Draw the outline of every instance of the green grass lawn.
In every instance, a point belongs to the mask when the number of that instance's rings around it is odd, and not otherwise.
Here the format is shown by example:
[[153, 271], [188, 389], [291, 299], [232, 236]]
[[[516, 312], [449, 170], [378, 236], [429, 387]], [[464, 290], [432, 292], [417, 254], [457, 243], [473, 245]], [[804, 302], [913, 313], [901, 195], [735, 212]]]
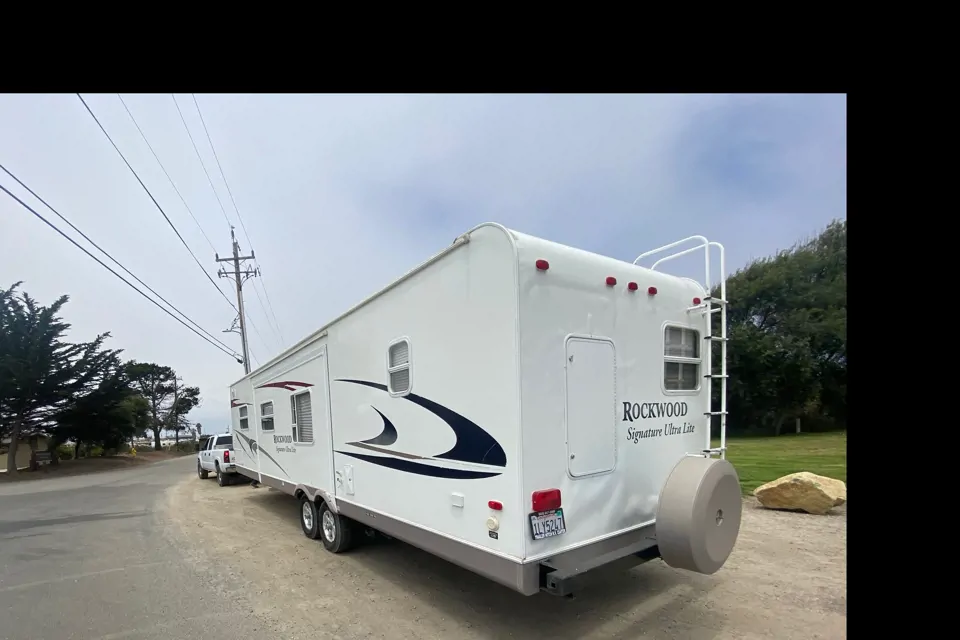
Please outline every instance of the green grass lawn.
[[[807, 471], [846, 482], [846, 432], [821, 434], [793, 434], [771, 437], [729, 438], [727, 442], [727, 458], [737, 469], [744, 494], [751, 494], [755, 488], [765, 483], [791, 473]], [[713, 446], [719, 446], [719, 440], [715, 440]]]

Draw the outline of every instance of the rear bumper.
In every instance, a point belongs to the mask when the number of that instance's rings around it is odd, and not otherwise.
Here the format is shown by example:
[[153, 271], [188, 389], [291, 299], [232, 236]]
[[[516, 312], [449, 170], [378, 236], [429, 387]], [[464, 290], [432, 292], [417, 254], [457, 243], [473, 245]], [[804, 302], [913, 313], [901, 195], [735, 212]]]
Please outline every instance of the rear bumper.
[[605, 567], [611, 570], [625, 571], [630, 568], [660, 557], [660, 553], [656, 543], [654, 524], [637, 530], [622, 534], [562, 553], [541, 562], [540, 588], [554, 595], [565, 596], [573, 593], [584, 575], [598, 568]]
[[453, 539], [338, 498], [337, 505], [341, 514], [379, 531], [406, 542], [525, 595], [533, 595], [543, 590], [553, 594], [566, 595], [577, 587], [578, 578], [598, 567], [612, 565], [625, 568], [659, 557], [655, 536], [655, 525], [650, 525], [623, 533], [536, 561], [524, 563]]
[[232, 463], [222, 465], [221, 469], [222, 473], [229, 474], [234, 474], [238, 473], [236, 465]]

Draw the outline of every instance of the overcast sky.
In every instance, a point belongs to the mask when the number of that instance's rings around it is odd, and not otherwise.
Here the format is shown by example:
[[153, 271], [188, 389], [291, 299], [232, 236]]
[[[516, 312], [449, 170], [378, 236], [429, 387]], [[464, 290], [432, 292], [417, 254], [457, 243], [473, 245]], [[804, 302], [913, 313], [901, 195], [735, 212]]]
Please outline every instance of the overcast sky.
[[[450, 243], [459, 234], [480, 222], [495, 221], [523, 232], [630, 261], [641, 252], [694, 233], [725, 243], [731, 270], [813, 234], [835, 218], [846, 218], [846, 100], [844, 96], [613, 96], [445, 96], [201, 95], [196, 98], [264, 276], [245, 288], [255, 367]], [[239, 336], [223, 333], [235, 313], [216, 291], [78, 99], [68, 95], [0, 95], [0, 162], [134, 273], [199, 324], [239, 352]], [[66, 292], [71, 298], [62, 315], [73, 325], [71, 339], [84, 340], [110, 330], [109, 347], [125, 349], [124, 357], [170, 365], [203, 395], [203, 404], [190, 415], [210, 432], [228, 426], [228, 385], [243, 374], [242, 367], [161, 312], [0, 191], [0, 286], [23, 280], [23, 289], [45, 304]], [[213, 251], [230, 254], [228, 218], [236, 227], [243, 251], [250, 249], [189, 93], [175, 96], [204, 161], [201, 165], [171, 95], [123, 94], [123, 99], [199, 222], [194, 222], [115, 93], [83, 96], [207, 270], [232, 300], [230, 281], [217, 279]], [[66, 231], [70, 229], [1, 171], [0, 182]], [[272, 302], [281, 334], [260, 302], [267, 302], [262, 285]], [[204, 164], [223, 203], [224, 214], [203, 170]], [[676, 265], [689, 276], [693, 265]]]

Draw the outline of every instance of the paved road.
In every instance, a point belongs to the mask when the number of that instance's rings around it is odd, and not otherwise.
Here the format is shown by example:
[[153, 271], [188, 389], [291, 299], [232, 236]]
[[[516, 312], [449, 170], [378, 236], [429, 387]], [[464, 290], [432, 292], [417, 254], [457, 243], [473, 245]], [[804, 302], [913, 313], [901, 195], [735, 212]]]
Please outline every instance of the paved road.
[[121, 471], [0, 485], [0, 640], [74, 639], [99, 640], [222, 637], [242, 637], [246, 640], [276, 639], [278, 630], [271, 623], [246, 610], [230, 592], [230, 584], [218, 584], [215, 568], [198, 561], [182, 531], [171, 522], [163, 509], [166, 489], [193, 472], [193, 459], [189, 457]]

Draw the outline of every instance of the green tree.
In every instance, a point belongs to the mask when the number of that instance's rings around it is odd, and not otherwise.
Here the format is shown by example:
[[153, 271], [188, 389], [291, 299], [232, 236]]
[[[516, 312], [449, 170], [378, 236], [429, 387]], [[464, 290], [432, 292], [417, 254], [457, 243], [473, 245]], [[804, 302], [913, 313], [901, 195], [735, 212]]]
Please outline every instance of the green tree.
[[137, 427], [138, 412], [137, 395], [130, 388], [120, 358], [114, 357], [96, 387], [88, 393], [78, 397], [56, 415], [56, 426], [52, 430], [56, 442], [63, 442], [71, 439], [75, 441], [78, 457], [83, 444], [99, 445], [105, 450], [116, 449], [133, 435]]
[[135, 390], [145, 399], [147, 406], [147, 425], [154, 435], [154, 445], [156, 450], [162, 450], [160, 439], [162, 430], [174, 430], [178, 436], [186, 424], [186, 417], [190, 410], [199, 405], [201, 400], [198, 387], [181, 387], [179, 379], [174, 369], [163, 365], [130, 361], [124, 367], [131, 386]]
[[[26, 293], [17, 291], [21, 283], [17, 282], [7, 290], [0, 290], [0, 426], [0, 431], [11, 438], [11, 450], [15, 451], [21, 436], [51, 426], [51, 418], [67, 406], [77, 395], [86, 393], [100, 382], [120, 351], [101, 349], [109, 333], [100, 334], [94, 341], [83, 343], [68, 343], [62, 338], [71, 326], [62, 320], [59, 313], [70, 297], [64, 295], [48, 306], [40, 305]], [[16, 458], [11, 454], [8, 458], [8, 472], [16, 472]]]
[[155, 450], [162, 450], [160, 440], [161, 432], [164, 427], [164, 418], [172, 400], [174, 394], [176, 379], [176, 372], [170, 367], [153, 363], [144, 363], [131, 361], [126, 364], [126, 371], [132, 387], [146, 400], [148, 407], [148, 428], [154, 433], [154, 440]]
[[770, 257], [757, 260], [732, 275], [727, 281], [728, 311], [728, 406], [730, 431], [768, 430], [778, 432], [786, 418], [804, 416], [830, 420], [837, 426], [845, 426], [846, 406], [846, 221], [834, 221], [816, 237]]
[[201, 404], [200, 391], [198, 387], [176, 387], [173, 402], [165, 418], [165, 428], [175, 432], [175, 443], [179, 445], [179, 432], [190, 429], [190, 424], [187, 416], [190, 411]]
[[131, 392], [123, 402], [130, 414], [134, 425], [134, 431], [133, 435], [137, 437], [145, 437], [149, 430], [150, 420], [150, 406], [148, 401], [138, 392], [131, 390]]

